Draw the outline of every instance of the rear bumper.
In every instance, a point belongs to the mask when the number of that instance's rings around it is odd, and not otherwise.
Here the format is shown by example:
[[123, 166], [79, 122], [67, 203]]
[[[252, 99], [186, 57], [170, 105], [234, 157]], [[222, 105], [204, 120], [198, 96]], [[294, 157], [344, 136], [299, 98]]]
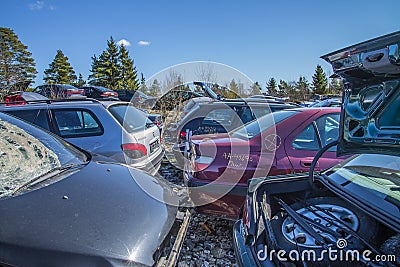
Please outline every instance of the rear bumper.
[[242, 220], [238, 220], [234, 225], [233, 230], [233, 239], [235, 255], [236, 256], [237, 264], [242, 267], [253, 266], [258, 266], [258, 265], [255, 258], [254, 257], [250, 247], [245, 243], [244, 234], [244, 226]]
[[141, 170], [146, 171], [152, 175], [155, 175], [158, 171], [161, 165], [162, 158], [164, 157], [164, 151], [163, 149], [160, 153], [150, 158], [149, 158], [142, 162], [133, 164], [130, 164], [130, 166], [134, 167]]

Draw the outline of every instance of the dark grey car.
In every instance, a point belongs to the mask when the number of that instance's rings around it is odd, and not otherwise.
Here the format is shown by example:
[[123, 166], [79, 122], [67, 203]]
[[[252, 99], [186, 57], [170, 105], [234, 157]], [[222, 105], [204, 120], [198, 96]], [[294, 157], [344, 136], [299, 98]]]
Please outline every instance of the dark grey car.
[[0, 175], [0, 265], [13, 266], [151, 266], [164, 257], [170, 259], [167, 254], [173, 243], [172, 236], [176, 234], [177, 199], [172, 189], [162, 181], [143, 172], [118, 163], [103, 163], [106, 159], [93, 157], [89, 154], [76, 148], [58, 137], [8, 115], [0, 112], [0, 164], [2, 168]]

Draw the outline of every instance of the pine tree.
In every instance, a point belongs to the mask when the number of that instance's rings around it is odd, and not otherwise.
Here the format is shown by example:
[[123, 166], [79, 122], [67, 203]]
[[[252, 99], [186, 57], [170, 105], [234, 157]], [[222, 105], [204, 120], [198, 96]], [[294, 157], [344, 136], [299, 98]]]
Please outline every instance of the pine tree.
[[144, 94], [149, 94], [148, 89], [146, 85], [146, 81], [143, 73], [141, 73], [141, 78], [139, 90], [142, 92], [146, 93]]
[[155, 79], [152, 84], [149, 89], [149, 95], [153, 96], [157, 96], [160, 95], [161, 91], [161, 86], [157, 79]]
[[44, 71], [44, 79], [43, 79], [46, 83], [47, 84], [71, 84], [75, 82], [77, 78], [73, 69], [71, 65], [68, 61], [68, 57], [65, 56], [61, 50], [57, 50], [57, 53], [52, 63], [49, 64], [49, 68]]
[[238, 85], [233, 78], [229, 85], [229, 90], [227, 94], [227, 98], [233, 99], [234, 98], [239, 98], [240, 96], [240, 89]]
[[309, 94], [309, 84], [307, 80], [304, 76], [300, 76], [298, 81], [297, 81], [295, 86], [296, 88], [296, 97], [293, 99], [298, 100], [305, 100], [309, 99], [310, 95]]
[[268, 94], [272, 95], [273, 96], [277, 96], [278, 94], [276, 80], [273, 78], [272, 78], [267, 82], [267, 86], [266, 86]]
[[134, 65], [134, 60], [129, 57], [129, 53], [127, 49], [126, 49], [124, 45], [121, 45], [119, 49], [120, 74], [120, 82], [119, 84], [122, 89], [136, 90], [139, 88], [139, 84], [137, 78], [137, 73], [136, 68]]
[[261, 94], [261, 88], [258, 82], [256, 82], [251, 86], [251, 90], [250, 95], [257, 95]]
[[318, 64], [315, 72], [312, 78], [313, 78], [313, 85], [314, 93], [322, 95], [327, 93], [327, 84], [328, 82], [325, 74], [321, 66], [319, 65]]
[[330, 84], [329, 89], [329, 93], [332, 94], [336, 95], [340, 95], [343, 89], [343, 83], [342, 79], [334, 78], [333, 78]]
[[78, 77], [78, 80], [74, 83], [72, 85], [78, 88], [84, 87], [86, 84], [86, 82], [83, 78], [82, 74], [80, 73]]
[[103, 86], [112, 89], [126, 89], [137, 90], [139, 87], [139, 83], [137, 79], [137, 72], [133, 59], [130, 58], [127, 49], [123, 46], [118, 46], [112, 36], [107, 42], [107, 47], [97, 59], [95, 54], [92, 58], [91, 74], [89, 76], [89, 84], [94, 85]]
[[35, 63], [33, 58], [32, 58], [27, 46], [23, 44], [18, 38], [14, 31], [8, 28], [0, 27], [0, 88], [5, 88], [3, 87], [9, 86], [17, 82], [28, 81], [32, 82], [35, 78], [37, 72], [35, 68]]
[[293, 93], [293, 88], [294, 86], [287, 82], [283, 80], [280, 80], [278, 87], [279, 89], [279, 96], [282, 97], [290, 97]]

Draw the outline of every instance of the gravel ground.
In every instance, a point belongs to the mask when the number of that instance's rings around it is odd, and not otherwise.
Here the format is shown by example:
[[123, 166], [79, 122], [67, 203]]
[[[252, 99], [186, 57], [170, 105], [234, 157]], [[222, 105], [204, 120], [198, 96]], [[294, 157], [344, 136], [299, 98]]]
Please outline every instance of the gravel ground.
[[[237, 266], [232, 245], [232, 233], [233, 221], [198, 214], [194, 211], [192, 211], [192, 216], [185, 240], [183, 244], [178, 263], [178, 267], [194, 266], [199, 267], [226, 266]], [[182, 171], [176, 168], [166, 160], [162, 165], [159, 171], [160, 175], [170, 182], [179, 186], [183, 186]]]

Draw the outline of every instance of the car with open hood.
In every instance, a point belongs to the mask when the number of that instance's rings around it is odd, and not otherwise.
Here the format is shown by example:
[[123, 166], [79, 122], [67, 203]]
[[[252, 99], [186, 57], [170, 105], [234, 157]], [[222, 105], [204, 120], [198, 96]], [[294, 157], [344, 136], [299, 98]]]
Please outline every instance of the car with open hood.
[[180, 237], [187, 227], [187, 217], [182, 218], [178, 210], [178, 199], [173, 189], [162, 180], [135, 169], [102, 156], [89, 154], [52, 134], [4, 113], [0, 113], [0, 217], [1, 221], [0, 242], [0, 266], [152, 266], [162, 262], [171, 264], [177, 257], [182, 239]]
[[[331, 64], [335, 73], [343, 78], [344, 84], [339, 140], [328, 145], [318, 153], [312, 164], [308, 175], [296, 174], [254, 179], [250, 181], [243, 218], [235, 223], [234, 230], [234, 241], [237, 258], [240, 266], [400, 266], [400, 156], [399, 150], [400, 122], [399, 118], [400, 102], [400, 32], [396, 32], [354, 45], [321, 57]], [[324, 172], [314, 172], [315, 163], [320, 155], [330, 147], [337, 144], [337, 155], [356, 154]]]

